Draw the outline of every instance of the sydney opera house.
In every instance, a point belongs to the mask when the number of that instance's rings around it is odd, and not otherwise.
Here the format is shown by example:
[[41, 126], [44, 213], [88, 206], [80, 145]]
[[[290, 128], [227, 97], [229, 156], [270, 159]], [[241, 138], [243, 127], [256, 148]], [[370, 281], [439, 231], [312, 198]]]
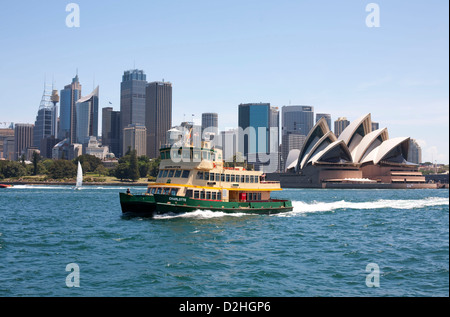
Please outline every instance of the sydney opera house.
[[286, 169], [284, 173], [278, 175], [282, 186], [287, 188], [304, 187], [329, 188], [428, 188], [436, 185], [425, 183], [425, 178], [418, 170], [418, 165], [408, 162], [409, 137], [403, 137], [389, 138], [387, 127], [372, 131], [371, 115], [367, 114], [354, 121], [337, 137], [329, 128], [325, 119], [319, 120], [309, 133], [301, 149], [290, 151], [286, 161]]

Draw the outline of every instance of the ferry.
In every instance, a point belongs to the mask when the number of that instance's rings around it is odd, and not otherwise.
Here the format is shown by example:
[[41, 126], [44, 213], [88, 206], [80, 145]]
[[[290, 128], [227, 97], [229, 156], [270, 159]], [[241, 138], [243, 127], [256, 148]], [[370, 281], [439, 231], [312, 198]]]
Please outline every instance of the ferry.
[[143, 194], [119, 193], [121, 208], [123, 213], [155, 215], [167, 213], [182, 213], [200, 210], [218, 211], [231, 213], [244, 212], [262, 214], [269, 214], [292, 211], [293, 207], [291, 201], [271, 198], [271, 193], [282, 190], [279, 182], [271, 181], [266, 181], [264, 173], [260, 171], [251, 171], [241, 167], [225, 167], [222, 156], [222, 149], [210, 147], [210, 142], [204, 141], [199, 148], [191, 145], [180, 148], [164, 146], [160, 149], [161, 160], [156, 181], [148, 184], [147, 191]]

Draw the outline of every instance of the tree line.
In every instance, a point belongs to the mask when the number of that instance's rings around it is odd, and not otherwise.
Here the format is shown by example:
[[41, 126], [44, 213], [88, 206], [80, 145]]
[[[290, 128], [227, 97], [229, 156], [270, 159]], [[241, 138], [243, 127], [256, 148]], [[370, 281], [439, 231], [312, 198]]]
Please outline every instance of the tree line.
[[0, 179], [14, 178], [18, 178], [26, 176], [43, 175], [48, 178], [57, 180], [66, 179], [70, 179], [76, 177], [78, 161], [83, 168], [83, 174], [90, 173], [94, 173], [103, 176], [110, 176], [115, 177], [121, 180], [130, 180], [135, 181], [142, 177], [157, 177], [160, 159], [151, 160], [146, 156], [141, 156], [137, 157], [135, 150], [129, 150], [124, 157], [120, 158], [117, 166], [111, 169], [107, 169], [99, 158], [88, 154], [82, 155], [70, 161], [62, 159], [58, 160], [47, 159], [43, 159], [35, 152], [32, 158], [32, 164], [26, 164], [24, 156], [18, 161], [14, 161], [0, 160]]

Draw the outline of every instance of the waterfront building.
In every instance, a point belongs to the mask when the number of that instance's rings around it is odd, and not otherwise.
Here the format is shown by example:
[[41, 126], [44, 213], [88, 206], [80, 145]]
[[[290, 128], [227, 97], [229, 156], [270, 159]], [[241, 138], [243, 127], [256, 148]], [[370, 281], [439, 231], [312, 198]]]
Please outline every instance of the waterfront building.
[[[145, 125], [145, 114], [146, 92], [146, 87], [147, 83], [146, 79], [146, 75], [143, 70], [134, 69], [132, 70], [125, 71], [122, 77], [120, 101], [121, 122], [120, 145], [119, 149], [123, 150], [123, 130], [131, 124]], [[114, 153], [120, 157], [125, 153]]]
[[147, 130], [145, 126], [136, 124], [131, 124], [123, 130], [123, 147], [122, 152], [125, 156], [128, 150], [136, 150], [138, 156], [146, 155], [147, 151], [146, 152], [147, 140], [146, 142], [147, 134]]
[[78, 73], [72, 80], [71, 84], [65, 86], [64, 89], [60, 91], [60, 114], [59, 129], [58, 138], [61, 139], [69, 138], [69, 142], [74, 143], [76, 142], [76, 125], [77, 121], [76, 114], [76, 103], [81, 97], [81, 92], [82, 86], [79, 82]]
[[157, 158], [159, 155], [159, 151], [161, 146], [166, 143], [166, 133], [172, 126], [172, 84], [169, 82], [151, 82], [146, 87], [145, 110], [145, 125], [147, 129], [147, 146], [146, 155], [150, 158]]
[[[387, 128], [383, 128], [372, 131], [371, 113], [357, 119], [347, 126], [338, 137], [329, 130], [324, 118], [319, 120], [308, 135], [301, 150], [290, 155], [286, 167], [291, 176], [281, 180], [284, 187], [314, 187], [341, 186], [357, 186], [369, 186], [368, 188], [422, 188], [426, 187], [425, 179], [418, 170], [418, 165], [411, 162], [408, 153], [411, 138], [405, 137], [389, 138]], [[384, 184], [391, 184], [388, 187]]]
[[33, 136], [34, 124], [28, 124], [16, 123], [14, 130], [14, 160], [18, 160], [21, 156], [26, 154], [26, 149], [33, 146]]
[[102, 109], [102, 144], [109, 147], [109, 151], [117, 156], [122, 152], [120, 148], [121, 120], [121, 115], [120, 111], [114, 111], [112, 107], [106, 107]]

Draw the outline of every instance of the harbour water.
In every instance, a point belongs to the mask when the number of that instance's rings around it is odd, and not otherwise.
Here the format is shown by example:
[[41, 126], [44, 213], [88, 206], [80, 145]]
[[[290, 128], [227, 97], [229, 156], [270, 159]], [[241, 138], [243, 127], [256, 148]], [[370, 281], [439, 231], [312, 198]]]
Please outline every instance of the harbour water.
[[[126, 191], [125, 187], [103, 187], [87, 186], [76, 192], [69, 186], [24, 186], [0, 190], [0, 296], [80, 296], [219, 297], [294, 297], [317, 296], [329, 297], [352, 296], [449, 296], [449, 190], [355, 190], [287, 189], [273, 196], [292, 199], [294, 211], [275, 215], [256, 215], [247, 213], [229, 214], [200, 211], [187, 214], [158, 216], [154, 219], [122, 216], [117, 193]], [[144, 187], [130, 189], [136, 193], [145, 191]]]

